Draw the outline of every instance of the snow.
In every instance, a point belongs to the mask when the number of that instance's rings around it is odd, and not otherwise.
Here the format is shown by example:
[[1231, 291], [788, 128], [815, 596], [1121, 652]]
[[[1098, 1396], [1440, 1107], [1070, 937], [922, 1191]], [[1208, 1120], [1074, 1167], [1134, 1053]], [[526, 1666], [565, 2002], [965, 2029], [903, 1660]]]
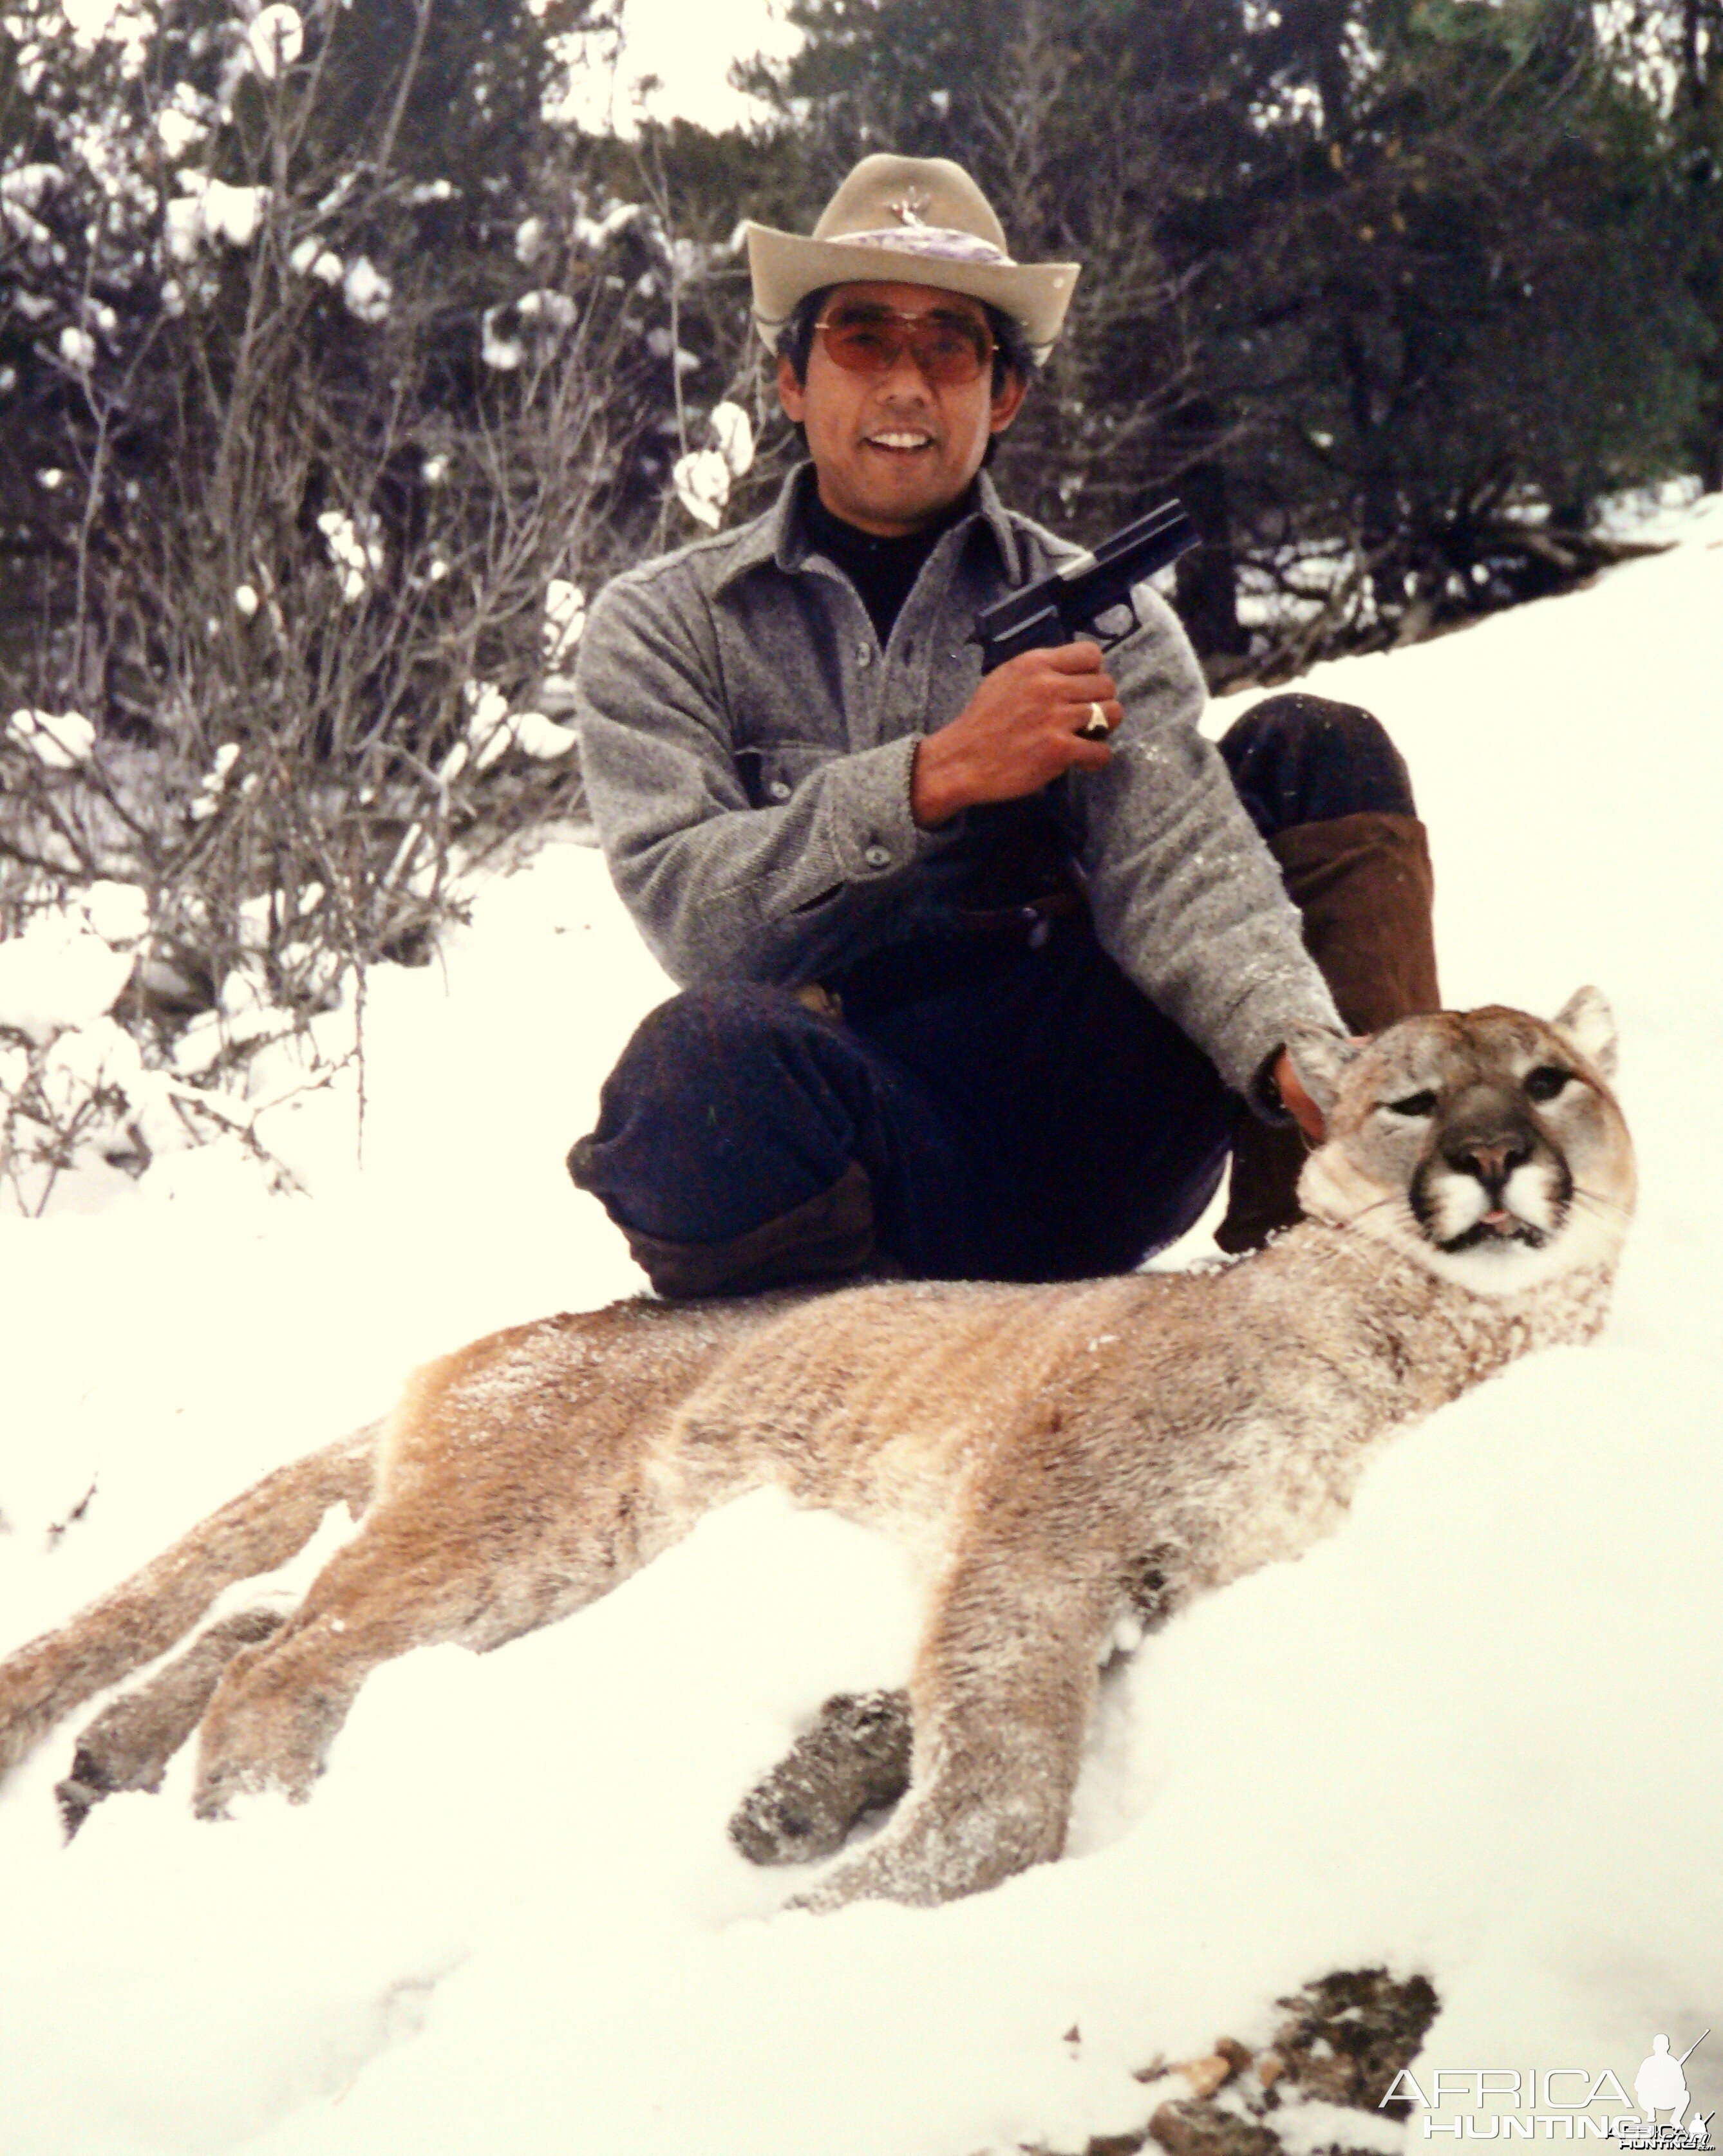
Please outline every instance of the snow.
[[676, 459], [671, 474], [673, 488], [683, 508], [698, 521], [714, 530], [718, 526], [730, 491], [731, 467], [723, 452], [715, 449], [690, 452]]
[[752, 466], [755, 447], [752, 420], [743, 407], [726, 399], [715, 406], [710, 416], [710, 427], [718, 449], [732, 477], [743, 477]]
[[[361, 511], [357, 518], [338, 509], [321, 511], [316, 521], [332, 562], [341, 570], [341, 586], [345, 600], [354, 603], [363, 597], [373, 576], [383, 567], [384, 557], [374, 513]], [[352, 270], [370, 266], [361, 258]]]
[[496, 318], [507, 310], [507, 303], [500, 303], [484, 311], [481, 319], [481, 357], [486, 364], [501, 372], [511, 372], [519, 367], [525, 354], [523, 341], [502, 335], [496, 327]]
[[294, 8], [274, 0], [253, 18], [246, 33], [246, 41], [256, 72], [264, 81], [272, 81], [301, 57], [304, 41], [302, 18]]
[[514, 304], [517, 313], [524, 321], [544, 325], [550, 334], [556, 335], [573, 326], [579, 313], [574, 301], [566, 294], [548, 288], [537, 288], [523, 294]]
[[514, 743], [532, 757], [552, 761], [570, 752], [575, 747], [577, 737], [572, 730], [558, 725], [546, 715], [532, 710], [512, 714], [506, 724]]
[[[289, 255], [289, 265], [297, 273], [311, 275], [327, 285], [342, 284], [348, 273], [341, 258], [327, 249], [314, 236], [307, 236], [295, 245]], [[366, 270], [372, 268], [367, 262]]]
[[61, 359], [75, 372], [86, 372], [94, 366], [97, 355], [97, 347], [94, 337], [86, 331], [69, 326], [61, 331], [58, 342]]
[[0, 945], [0, 1024], [43, 1045], [65, 1032], [100, 1021], [117, 999], [134, 969], [134, 942], [141, 930], [107, 895], [128, 891], [142, 899], [134, 887], [105, 882], [91, 886], [82, 902], [44, 907], [33, 915], [19, 933]]
[[[342, 294], [347, 310], [363, 323], [374, 324], [387, 318], [392, 297], [392, 282], [378, 270], [367, 257], [361, 255], [347, 264], [342, 280]], [[311, 275], [321, 275], [321, 257], [311, 266]]]
[[255, 235], [270, 201], [270, 190], [265, 187], [234, 186], [204, 173], [188, 170], [177, 174], [177, 182], [182, 192], [167, 201], [164, 213], [166, 244], [170, 259], [183, 264], [193, 261], [202, 243], [222, 240], [234, 248], [246, 248]]
[[[7, 727], [13, 741], [28, 750], [48, 769], [69, 770], [87, 759], [95, 739], [95, 725], [82, 715], [73, 711], [58, 715], [25, 707], [13, 711]], [[48, 484], [46, 474], [41, 475], [44, 485]]]
[[560, 665], [569, 658], [584, 629], [586, 602], [583, 590], [565, 578], [551, 578], [546, 587], [543, 639], [546, 661], [553, 665]]
[[[570, 752], [577, 744], [573, 731], [559, 726], [543, 713], [533, 710], [510, 712], [508, 697], [496, 685], [472, 680], [465, 689], [470, 706], [464, 739], [457, 742], [438, 766], [438, 778], [445, 783], [458, 776], [471, 761], [475, 770], [485, 770], [514, 747], [537, 759], [553, 760]], [[404, 867], [418, 842], [419, 829], [414, 826], [397, 859], [397, 870]], [[573, 635], [578, 638], [584, 615], [574, 619]], [[553, 601], [558, 585], [553, 581], [550, 591]], [[573, 589], [564, 583], [560, 588], [565, 593]]]
[[[592, 1610], [486, 1657], [424, 1650], [371, 1679], [307, 1807], [256, 1799], [219, 1828], [192, 1820], [184, 1759], [161, 1794], [116, 1797], [63, 1849], [51, 1794], [77, 1722], [39, 1748], [0, 1793], [0, 2146], [11, 2156], [445, 2156], [554, 2148], [614, 2156], [978, 2156], [1141, 2125], [1151, 2101], [1133, 2071], [1271, 2034], [1278, 1996], [1337, 1967], [1423, 1969], [1444, 2001], [1423, 2056], [1432, 2066], [1612, 2067], [1627, 2087], [1659, 2030], [1684, 2049], [1723, 1997], [1715, 1800], [1720, 1774], [1719, 1151], [1705, 1127], [1723, 1056], [1710, 952], [1717, 912], [1715, 624], [1723, 593], [1723, 502], [1684, 516], [1674, 552], [1424, 646], [1318, 669], [1301, 685], [1376, 708], [1406, 752], [1432, 833], [1447, 998], [1555, 1009], [1585, 980], [1615, 1003], [1645, 1193], [1606, 1338], [1524, 1363], [1396, 1442], [1331, 1541], [1192, 1608], [1107, 1681], [1064, 1860], [944, 1909], [779, 1912], [806, 1874], [753, 1871], [727, 1844], [728, 1812], [830, 1691], [901, 1681], [915, 1621], [903, 1562], [878, 1537], [764, 1495], [734, 1505]], [[629, 1029], [665, 991], [587, 847], [560, 841], [486, 886], [434, 965], [371, 977], [363, 1162], [356, 1157], [352, 1072], [259, 1116], [307, 1194], [271, 1198], [237, 1143], [175, 1153], [90, 1210], [0, 1222], [0, 1281], [9, 1334], [0, 1459], [0, 1641], [8, 1647], [67, 1614], [265, 1470], [378, 1414], [413, 1363], [491, 1327], [637, 1288], [621, 1240], [560, 1167]], [[1715, 2038], [1686, 2068], [1702, 2111], [1723, 2094]], [[1304, 2106], [1301, 2148], [1334, 2138], [1334, 2121]], [[344, 1528], [332, 1520], [291, 1578], [321, 1563]], [[1391, 2151], [1379, 2120], [1340, 2138]]]
[[157, 113], [155, 126], [170, 161], [177, 162], [188, 155], [207, 137], [208, 126], [192, 115], [173, 107], [167, 107]]

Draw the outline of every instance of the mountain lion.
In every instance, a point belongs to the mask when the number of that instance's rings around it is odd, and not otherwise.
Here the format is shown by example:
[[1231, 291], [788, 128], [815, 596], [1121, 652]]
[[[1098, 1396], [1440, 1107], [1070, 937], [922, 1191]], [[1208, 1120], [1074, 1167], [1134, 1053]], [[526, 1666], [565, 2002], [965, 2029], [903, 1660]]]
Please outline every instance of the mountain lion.
[[762, 1483], [898, 1534], [925, 1564], [928, 1605], [907, 1697], [841, 1698], [732, 1822], [748, 1854], [779, 1858], [833, 1848], [863, 1804], [908, 1787], [893, 1819], [800, 1897], [819, 1909], [872, 1895], [926, 1904], [979, 1890], [1060, 1852], [1099, 1662], [1120, 1630], [1159, 1624], [1194, 1595], [1300, 1551], [1336, 1523], [1374, 1445], [1540, 1345], [1588, 1339], [1598, 1328], [1635, 1194], [1632, 1147], [1612, 1091], [1615, 1027], [1602, 997], [1583, 988], [1551, 1024], [1502, 1007], [1407, 1019], [1362, 1045], [1314, 1033], [1291, 1048], [1330, 1129], [1300, 1184], [1308, 1219], [1252, 1257], [1221, 1268], [1047, 1286], [915, 1282], [676, 1306], [643, 1299], [500, 1332], [419, 1370], [384, 1422], [265, 1478], [107, 1597], [0, 1664], [0, 1771], [77, 1705], [182, 1638], [226, 1585], [285, 1562], [338, 1499], [364, 1518], [285, 1623], [255, 1610], [228, 1620], [86, 1731], [62, 1796], [70, 1826], [108, 1789], [158, 1786], [167, 1758], [198, 1726], [196, 1810], [217, 1817], [234, 1793], [275, 1787], [304, 1799], [367, 1672], [414, 1645], [450, 1640], [484, 1650], [583, 1607], [676, 1541], [708, 1510]]

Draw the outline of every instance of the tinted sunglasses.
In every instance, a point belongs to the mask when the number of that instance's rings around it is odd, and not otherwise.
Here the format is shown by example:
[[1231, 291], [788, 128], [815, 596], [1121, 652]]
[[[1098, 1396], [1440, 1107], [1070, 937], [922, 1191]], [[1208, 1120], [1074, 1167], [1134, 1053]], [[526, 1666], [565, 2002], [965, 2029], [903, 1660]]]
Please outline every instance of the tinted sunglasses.
[[845, 370], [863, 375], [882, 375], [893, 369], [906, 348], [930, 385], [958, 386], [975, 382], [991, 360], [996, 347], [990, 331], [985, 325], [960, 318], [908, 315], [896, 311], [873, 310], [862, 313], [823, 317], [815, 325], [832, 361]]

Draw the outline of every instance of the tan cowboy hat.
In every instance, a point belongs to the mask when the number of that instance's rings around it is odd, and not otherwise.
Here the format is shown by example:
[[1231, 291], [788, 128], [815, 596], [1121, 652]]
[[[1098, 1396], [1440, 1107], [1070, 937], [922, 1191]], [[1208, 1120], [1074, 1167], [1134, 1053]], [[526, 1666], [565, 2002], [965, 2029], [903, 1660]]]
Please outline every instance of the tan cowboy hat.
[[807, 293], [831, 285], [868, 281], [904, 282], [963, 293], [999, 308], [1020, 323], [1038, 361], [1057, 341], [1081, 264], [1065, 263], [1021, 264], [1011, 260], [1000, 221], [974, 179], [954, 161], [873, 154], [862, 160], [841, 182], [809, 238], [748, 223], [746, 230], [756, 326], [769, 346]]

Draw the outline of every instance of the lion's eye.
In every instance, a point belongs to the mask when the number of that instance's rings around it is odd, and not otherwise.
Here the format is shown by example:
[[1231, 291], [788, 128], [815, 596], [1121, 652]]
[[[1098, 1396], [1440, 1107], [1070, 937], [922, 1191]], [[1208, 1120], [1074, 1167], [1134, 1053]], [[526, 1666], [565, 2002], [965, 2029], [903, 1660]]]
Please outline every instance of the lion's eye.
[[1425, 1118], [1433, 1114], [1438, 1105], [1438, 1096], [1433, 1091], [1424, 1091], [1383, 1105], [1392, 1113], [1411, 1118]]
[[1568, 1084], [1571, 1074], [1558, 1067], [1547, 1065], [1536, 1068], [1529, 1074], [1525, 1081], [1525, 1091], [1533, 1102], [1542, 1103], [1553, 1100]]

